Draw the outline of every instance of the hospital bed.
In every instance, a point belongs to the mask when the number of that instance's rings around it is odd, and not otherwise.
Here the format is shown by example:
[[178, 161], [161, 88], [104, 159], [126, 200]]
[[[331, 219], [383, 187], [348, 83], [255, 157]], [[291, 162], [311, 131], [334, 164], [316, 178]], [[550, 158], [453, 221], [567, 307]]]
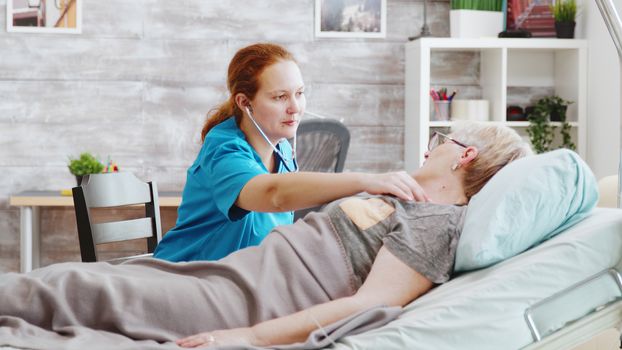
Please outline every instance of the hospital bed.
[[[491, 267], [461, 275], [427, 293], [406, 307], [404, 313], [397, 319], [380, 328], [356, 335], [345, 337], [330, 348], [337, 349], [571, 349], [614, 327], [619, 335], [622, 325], [622, 209], [597, 208], [585, 220], [534, 248]], [[622, 64], [622, 22], [611, 0], [595, 0], [615, 45]], [[620, 155], [617, 195], [618, 207], [622, 207], [622, 149]]]
[[618, 272], [622, 270], [622, 209], [596, 208], [588, 218], [555, 237], [528, 251], [491, 267], [460, 275], [416, 300], [405, 308], [405, 312], [397, 319], [380, 328], [339, 340], [331, 349], [564, 349], [571, 349], [605, 330], [622, 327], [622, 281]]

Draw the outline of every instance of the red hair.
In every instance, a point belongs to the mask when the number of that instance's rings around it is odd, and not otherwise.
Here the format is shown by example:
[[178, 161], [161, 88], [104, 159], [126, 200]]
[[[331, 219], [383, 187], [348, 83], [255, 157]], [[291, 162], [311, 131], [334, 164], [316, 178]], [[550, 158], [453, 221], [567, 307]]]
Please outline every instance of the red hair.
[[244, 94], [247, 98], [252, 100], [255, 96], [260, 87], [259, 81], [259, 77], [264, 70], [271, 65], [280, 61], [295, 61], [293, 55], [283, 47], [275, 44], [267, 43], [259, 43], [248, 46], [237, 51], [230, 63], [228, 68], [227, 85], [230, 95], [229, 99], [216, 108], [208, 112], [207, 119], [202, 129], [202, 140], [204, 140], [207, 133], [215, 126], [233, 116], [239, 121], [242, 116], [242, 112], [235, 102], [235, 96], [239, 93]]

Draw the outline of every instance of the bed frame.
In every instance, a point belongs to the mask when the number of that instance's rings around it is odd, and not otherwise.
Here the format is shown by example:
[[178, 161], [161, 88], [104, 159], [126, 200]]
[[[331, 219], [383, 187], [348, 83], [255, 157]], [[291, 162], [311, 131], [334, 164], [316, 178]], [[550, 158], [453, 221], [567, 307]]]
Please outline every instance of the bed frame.
[[[616, 329], [618, 333], [622, 332], [622, 277], [618, 269], [612, 268], [603, 271], [587, 279], [569, 287], [527, 308], [525, 312], [525, 319], [534, 339], [534, 343], [524, 348], [525, 350], [540, 349], [569, 349], [582, 344], [608, 329]], [[587, 316], [579, 315], [570, 319], [558, 319], [542, 321], [538, 321], [538, 314], [547, 315], [547, 306], [555, 304], [559, 305], [567, 304], [581, 297], [581, 289], [587, 287], [602, 286], [606, 283], [617, 286], [617, 288], [598, 288], [603, 291], [600, 295], [593, 294], [591, 299], [585, 302], [585, 306], [590, 312]], [[551, 328], [545, 322], [563, 324], [548, 335], [541, 334], [546, 328]]]
[[609, 329], [616, 329], [618, 333], [622, 332], [622, 299], [612, 304], [563, 328], [540, 341], [523, 348], [525, 350], [545, 349], [550, 350], [558, 349], [563, 350], [571, 349], [576, 346], [580, 345]]

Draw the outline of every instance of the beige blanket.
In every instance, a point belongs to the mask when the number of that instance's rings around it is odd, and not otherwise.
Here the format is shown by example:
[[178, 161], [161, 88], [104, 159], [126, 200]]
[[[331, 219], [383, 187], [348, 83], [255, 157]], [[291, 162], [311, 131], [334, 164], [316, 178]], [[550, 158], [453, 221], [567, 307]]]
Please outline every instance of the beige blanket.
[[[0, 345], [37, 349], [111, 349], [159, 349], [178, 348], [172, 341], [181, 337], [209, 330], [248, 326], [269, 319], [290, 314], [313, 305], [353, 294], [351, 269], [346, 261], [342, 247], [328, 220], [323, 215], [312, 215], [288, 228], [287, 234], [276, 232], [269, 235], [261, 246], [245, 249], [217, 262], [171, 263], [155, 259], [137, 259], [118, 266], [105, 263], [62, 263], [39, 269], [27, 274], [0, 274]], [[377, 314], [364, 316], [374, 325], [381, 324], [397, 315], [394, 310], [379, 318]], [[303, 347], [308, 348], [321, 345], [312, 337]], [[361, 324], [360, 318], [354, 323]]]

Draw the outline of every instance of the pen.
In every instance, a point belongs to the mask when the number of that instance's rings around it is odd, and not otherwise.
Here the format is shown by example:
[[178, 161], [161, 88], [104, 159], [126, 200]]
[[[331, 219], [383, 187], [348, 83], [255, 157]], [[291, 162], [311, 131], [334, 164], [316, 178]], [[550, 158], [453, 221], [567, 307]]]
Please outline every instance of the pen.
[[434, 101], [435, 99], [435, 101], [440, 99], [440, 98], [437, 92], [433, 89], [431, 89], [430, 92], [430, 96], [431, 96]]

